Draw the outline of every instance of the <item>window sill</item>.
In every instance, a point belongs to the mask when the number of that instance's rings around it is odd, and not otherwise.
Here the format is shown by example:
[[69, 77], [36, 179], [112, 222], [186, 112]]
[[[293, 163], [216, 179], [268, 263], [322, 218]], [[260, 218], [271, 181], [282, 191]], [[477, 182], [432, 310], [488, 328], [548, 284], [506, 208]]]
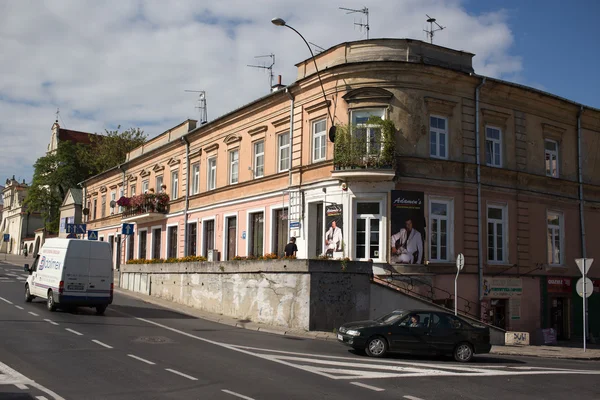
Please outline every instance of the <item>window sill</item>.
[[448, 160], [448, 157], [444, 157], [432, 155], [430, 153], [430, 158], [438, 160]]
[[497, 267], [506, 267], [513, 266], [516, 265], [508, 262], [498, 262], [488, 261], [486, 264], [486, 266]]
[[495, 168], [503, 168], [503, 166], [502, 165], [488, 164], [486, 162], [486, 166], [488, 167]]

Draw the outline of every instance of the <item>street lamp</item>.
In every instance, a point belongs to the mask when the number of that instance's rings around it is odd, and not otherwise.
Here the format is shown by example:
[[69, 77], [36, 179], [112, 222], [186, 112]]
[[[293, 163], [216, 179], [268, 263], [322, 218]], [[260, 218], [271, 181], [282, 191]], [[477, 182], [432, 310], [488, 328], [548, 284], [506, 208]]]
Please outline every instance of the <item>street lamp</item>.
[[[304, 37], [295, 29], [289, 25], [281, 18], [273, 18], [271, 22], [277, 26], [284, 26], [290, 29], [299, 35], [307, 46], [311, 54], [311, 55], [317, 75], [325, 102], [327, 106], [327, 100], [324, 88], [313, 52], [310, 46]], [[329, 130], [329, 138], [331, 142], [335, 142], [335, 137], [336, 129], [335, 125], [334, 120], [329, 110], [328, 105], [327, 108], [328, 115], [331, 121], [331, 126]]]

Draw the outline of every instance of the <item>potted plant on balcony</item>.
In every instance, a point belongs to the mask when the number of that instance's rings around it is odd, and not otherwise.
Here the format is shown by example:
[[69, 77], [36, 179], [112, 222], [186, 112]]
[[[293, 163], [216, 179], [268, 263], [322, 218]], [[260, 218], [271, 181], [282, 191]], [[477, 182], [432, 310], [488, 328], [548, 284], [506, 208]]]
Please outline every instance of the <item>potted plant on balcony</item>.
[[154, 196], [156, 197], [155, 198], [156, 210], [158, 212], [165, 212], [167, 208], [167, 206], [170, 200], [169, 196], [166, 193], [162, 192]]

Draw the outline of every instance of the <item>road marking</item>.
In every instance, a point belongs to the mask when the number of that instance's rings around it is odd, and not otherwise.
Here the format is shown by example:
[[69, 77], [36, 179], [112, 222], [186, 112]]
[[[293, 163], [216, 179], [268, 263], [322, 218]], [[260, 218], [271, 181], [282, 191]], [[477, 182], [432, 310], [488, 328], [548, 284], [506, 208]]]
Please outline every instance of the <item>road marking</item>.
[[79, 332], [69, 328], [66, 328], [64, 329], [79, 336], [83, 336], [83, 334]]
[[39, 400], [49, 400], [44, 396], [36, 396], [36, 399]]
[[15, 386], [19, 389], [23, 390], [27, 390], [28, 389], [27, 385], [23, 384], [15, 384]]
[[358, 382], [350, 382], [351, 384], [368, 389], [379, 392], [382, 391], [386, 390], [384, 389], [368, 385]]
[[113, 347], [106, 344], [100, 341], [94, 339], [94, 340], [91, 341], [102, 346], [109, 349], [112, 349]]
[[20, 306], [16, 305], [15, 306], [15, 307], [21, 310], [24, 310], [24, 308]]
[[13, 303], [10, 301], [4, 298], [0, 297], [0, 301], [1, 300], [7, 303], [12, 305]]
[[408, 395], [404, 395], [403, 397], [409, 400], [424, 400], [424, 399], [417, 397]]
[[246, 396], [243, 395], [235, 392], [223, 389], [222, 388], [222, 392], [226, 393], [239, 398], [247, 400], [254, 400], [253, 398]]
[[7, 277], [0, 277], [0, 280], [12, 279], [11, 278]]
[[53, 325], [58, 326], [59, 324], [49, 319], [45, 319], [43, 320]]
[[27, 312], [30, 314], [34, 316], [38, 317], [39, 315], [33, 312]]
[[133, 358], [148, 364], [151, 365], [155, 365], [155, 363], [150, 361], [134, 355], [132, 354], [128, 354], [129, 357]]
[[194, 381], [198, 380], [198, 379], [189, 375], [183, 373], [176, 370], [170, 369], [171, 368], [166, 368], [166, 370], [170, 372], [186, 378]]
[[[15, 370], [11, 368], [7, 365], [0, 362], [0, 376], [2, 376], [2, 384], [13, 384], [20, 388], [22, 388], [17, 385], [28, 385], [24, 388], [26, 389], [29, 387], [37, 389], [42, 392], [46, 394], [50, 397], [55, 400], [65, 400], [65, 399], [52, 391], [30, 379]], [[42, 396], [38, 396], [39, 400], [48, 399]]]

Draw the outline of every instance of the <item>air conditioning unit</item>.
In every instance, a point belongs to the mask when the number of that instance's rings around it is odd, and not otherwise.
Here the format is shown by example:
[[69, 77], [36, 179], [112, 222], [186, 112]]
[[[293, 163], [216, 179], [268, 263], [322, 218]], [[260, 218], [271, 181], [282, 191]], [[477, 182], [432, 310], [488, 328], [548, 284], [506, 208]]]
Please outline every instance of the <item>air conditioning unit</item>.
[[207, 251], [207, 260], [210, 262], [219, 261], [220, 259], [220, 254], [218, 250], [212, 249]]

